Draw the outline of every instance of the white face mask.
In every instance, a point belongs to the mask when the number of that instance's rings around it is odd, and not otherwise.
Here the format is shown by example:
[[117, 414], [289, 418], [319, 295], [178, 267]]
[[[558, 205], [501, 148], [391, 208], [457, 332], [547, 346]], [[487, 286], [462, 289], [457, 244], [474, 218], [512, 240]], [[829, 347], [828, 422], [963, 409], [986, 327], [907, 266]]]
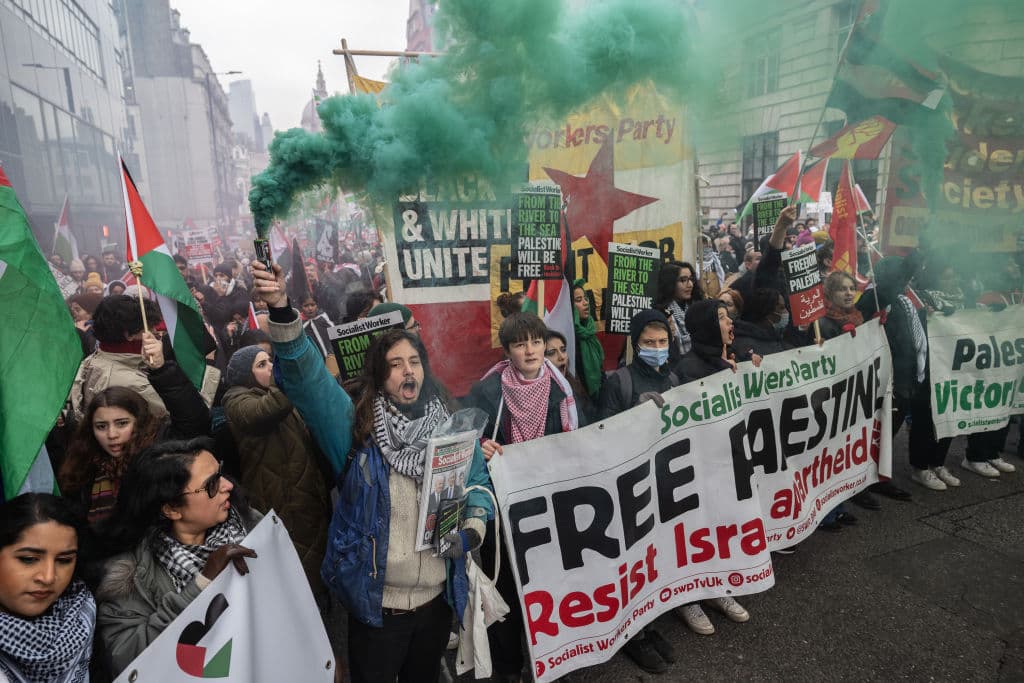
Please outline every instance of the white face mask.
[[780, 332], [784, 331], [787, 327], [790, 319], [790, 315], [788, 311], [786, 311], [781, 314], [780, 320], [774, 323], [774, 329]]

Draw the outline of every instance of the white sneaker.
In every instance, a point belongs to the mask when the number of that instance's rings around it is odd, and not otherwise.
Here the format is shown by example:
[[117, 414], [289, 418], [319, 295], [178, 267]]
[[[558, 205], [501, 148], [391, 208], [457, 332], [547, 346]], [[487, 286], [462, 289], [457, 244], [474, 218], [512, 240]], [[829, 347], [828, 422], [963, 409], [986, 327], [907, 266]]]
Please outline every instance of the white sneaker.
[[742, 623], [747, 622], [750, 618], [749, 612], [739, 604], [736, 600], [731, 597], [723, 597], [713, 598], [706, 601], [707, 604], [719, 611], [732, 621], [738, 623]]
[[1016, 467], [1012, 464], [1007, 462], [1000, 457], [994, 459], [990, 459], [988, 463], [1000, 472], [1003, 473], [1012, 473], [1016, 471]]
[[940, 466], [933, 469], [934, 474], [945, 484], [950, 487], [959, 487], [961, 483], [960, 479], [956, 477], [950, 472], [948, 468], [944, 466]]
[[965, 458], [961, 463], [962, 468], [982, 476], [992, 478], [999, 477], [1001, 472], [987, 462], [983, 461], [977, 462], [968, 460]]
[[910, 478], [915, 482], [929, 489], [936, 491], [942, 491], [947, 490], [947, 485], [929, 469], [918, 469], [914, 468]]
[[677, 616], [682, 619], [691, 630], [700, 635], [710, 635], [715, 632], [715, 628], [704, 612], [699, 603], [690, 603], [676, 609], [675, 611]]

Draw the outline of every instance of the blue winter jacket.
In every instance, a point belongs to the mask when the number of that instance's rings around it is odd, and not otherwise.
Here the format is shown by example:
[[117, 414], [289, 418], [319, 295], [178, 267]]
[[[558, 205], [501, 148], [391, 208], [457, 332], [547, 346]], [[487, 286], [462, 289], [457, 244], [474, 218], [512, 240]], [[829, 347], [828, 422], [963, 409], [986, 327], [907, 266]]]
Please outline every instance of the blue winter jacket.
[[[302, 331], [301, 321], [290, 323], [269, 323], [276, 357], [274, 372], [276, 382], [295, 406], [331, 464], [336, 478], [345, 470], [345, 480], [338, 482], [339, 494], [329, 529], [327, 552], [321, 570], [321, 575], [329, 589], [359, 621], [375, 627], [382, 627], [382, 597], [385, 582], [390, 520], [389, 467], [373, 440], [369, 439], [354, 453], [352, 464], [344, 470], [352, 445], [354, 407], [350, 398], [326, 368], [321, 354]], [[464, 612], [468, 591], [464, 560], [448, 561], [446, 598], [460, 620]], [[467, 485], [491, 486], [482, 452], [478, 444], [467, 479]], [[491, 498], [479, 491], [469, 491], [466, 507], [470, 514], [481, 517], [493, 517]]]

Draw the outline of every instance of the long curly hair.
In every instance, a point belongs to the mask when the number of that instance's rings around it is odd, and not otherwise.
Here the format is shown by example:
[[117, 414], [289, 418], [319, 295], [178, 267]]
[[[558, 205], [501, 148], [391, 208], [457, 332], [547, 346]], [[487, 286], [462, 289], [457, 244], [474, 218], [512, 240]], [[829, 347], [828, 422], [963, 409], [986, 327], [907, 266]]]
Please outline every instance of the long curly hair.
[[378, 393], [383, 392], [390, 370], [386, 358], [388, 351], [403, 340], [410, 342], [419, 354], [424, 372], [424, 381], [421, 390], [421, 399], [429, 400], [436, 396], [440, 398], [450, 410], [452, 404], [451, 397], [445, 388], [433, 376], [426, 350], [419, 338], [405, 330], [391, 329], [376, 337], [371, 343], [366, 352], [363, 370], [358, 383], [359, 389], [355, 407], [354, 446], [358, 448], [374, 433], [374, 419], [373, 404]]
[[[137, 392], [129, 388], [115, 386], [107, 388], [95, 395], [89, 404], [82, 420], [78, 425], [65, 458], [58, 472], [58, 483], [64, 495], [79, 495], [84, 488], [91, 486], [99, 471], [106, 465], [115, 471], [124, 472], [133, 457], [154, 442], [163, 424], [162, 419], [153, 415], [146, 400]], [[100, 445], [95, 436], [93, 428], [93, 421], [98, 408], [122, 408], [136, 419], [132, 436], [118, 463], [110, 463], [111, 457]]]

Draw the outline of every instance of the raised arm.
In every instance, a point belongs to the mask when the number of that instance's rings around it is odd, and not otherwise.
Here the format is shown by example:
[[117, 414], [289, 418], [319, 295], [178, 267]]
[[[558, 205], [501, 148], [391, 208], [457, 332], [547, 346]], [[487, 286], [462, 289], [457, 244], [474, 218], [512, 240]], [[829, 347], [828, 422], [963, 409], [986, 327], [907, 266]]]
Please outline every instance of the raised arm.
[[148, 332], [143, 335], [143, 357], [149, 382], [160, 397], [168, 410], [173, 436], [177, 438], [189, 438], [206, 435], [210, 432], [211, 420], [210, 411], [202, 396], [178, 365], [173, 361], [164, 359], [162, 342]]
[[285, 290], [285, 279], [280, 267], [275, 264], [273, 275], [258, 261], [253, 261], [254, 286], [270, 309], [269, 331], [276, 355], [275, 374], [277, 384], [300, 413], [321, 449], [327, 457], [336, 476], [340, 473], [351, 447], [354, 412], [352, 401], [327, 369], [322, 356], [305, 334], [297, 312], [290, 307]]

